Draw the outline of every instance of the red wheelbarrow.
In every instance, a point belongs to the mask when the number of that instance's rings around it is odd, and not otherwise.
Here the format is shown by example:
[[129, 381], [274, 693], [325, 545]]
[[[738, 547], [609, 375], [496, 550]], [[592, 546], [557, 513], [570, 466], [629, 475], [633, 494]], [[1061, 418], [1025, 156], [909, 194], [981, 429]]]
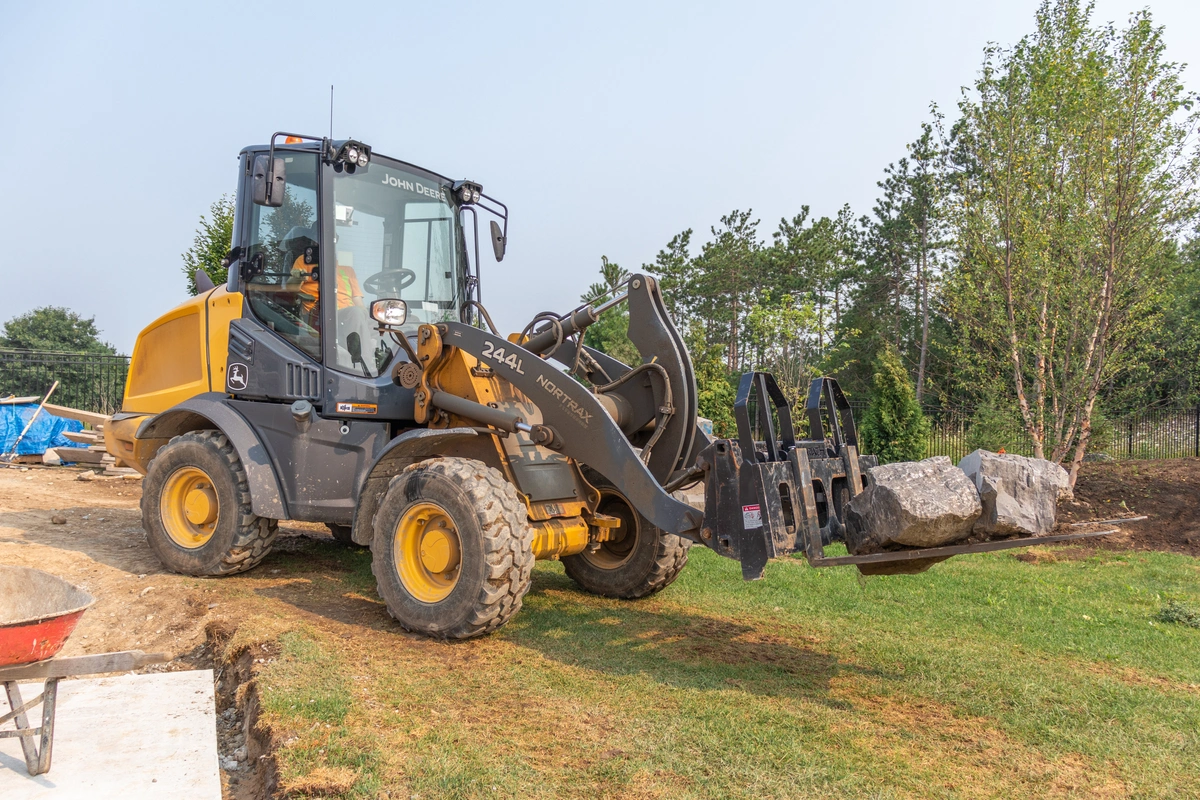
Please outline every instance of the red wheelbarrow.
[[[4, 684], [11, 711], [0, 717], [0, 726], [15, 719], [16, 730], [0, 730], [0, 738], [20, 738], [28, 771], [32, 775], [44, 774], [50, 767], [58, 680], [64, 677], [131, 670], [144, 665], [170, 660], [165, 654], [146, 654], [140, 651], [127, 651], [69, 658], [55, 658], [83, 614], [95, 601], [88, 593], [58, 577], [36, 569], [0, 565], [0, 683]], [[44, 693], [27, 702], [22, 701], [17, 681], [44, 679]], [[42, 726], [35, 728], [30, 726], [25, 712], [40, 703], [42, 707]]]

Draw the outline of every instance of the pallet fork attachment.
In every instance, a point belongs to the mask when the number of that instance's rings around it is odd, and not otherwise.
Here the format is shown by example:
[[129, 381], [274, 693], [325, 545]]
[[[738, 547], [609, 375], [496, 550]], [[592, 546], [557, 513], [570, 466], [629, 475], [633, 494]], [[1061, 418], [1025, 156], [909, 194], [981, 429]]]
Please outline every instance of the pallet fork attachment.
[[[814, 378], [806, 403], [810, 438], [797, 440], [788, 404], [771, 373], [751, 372], [741, 378], [734, 408], [738, 431], [737, 440], [715, 440], [698, 459], [706, 474], [705, 491], [706, 512], [699, 538], [720, 554], [740, 560], [745, 580], [760, 580], [767, 560], [802, 551], [813, 567], [855, 565], [865, 574], [911, 573], [955, 555], [999, 550], [1106, 535], [1115, 531], [1107, 530], [970, 543], [929, 548], [895, 550], [872, 554], [825, 557], [823, 548], [833, 540], [844, 539], [846, 505], [866, 488], [867, 471], [878, 464], [875, 456], [859, 456], [856, 430], [850, 407], [834, 378]], [[752, 419], [757, 420], [758, 441]]]

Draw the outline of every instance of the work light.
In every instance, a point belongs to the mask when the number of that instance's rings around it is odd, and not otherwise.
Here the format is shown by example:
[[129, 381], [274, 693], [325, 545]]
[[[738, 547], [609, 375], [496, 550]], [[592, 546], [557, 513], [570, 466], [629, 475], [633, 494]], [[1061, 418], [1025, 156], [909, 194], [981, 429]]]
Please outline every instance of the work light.
[[477, 203], [481, 200], [482, 194], [482, 186], [478, 184], [468, 181], [459, 181], [454, 183], [452, 189], [462, 204], [472, 204]]

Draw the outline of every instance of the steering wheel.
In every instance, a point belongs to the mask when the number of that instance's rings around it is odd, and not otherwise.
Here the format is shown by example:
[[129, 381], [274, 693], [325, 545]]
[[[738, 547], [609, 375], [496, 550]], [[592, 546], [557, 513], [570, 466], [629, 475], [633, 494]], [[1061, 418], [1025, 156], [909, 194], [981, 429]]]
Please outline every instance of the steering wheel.
[[417, 277], [416, 273], [412, 270], [401, 268], [392, 270], [385, 270], [372, 275], [363, 282], [363, 288], [377, 296], [389, 294], [399, 295], [401, 291], [414, 283]]

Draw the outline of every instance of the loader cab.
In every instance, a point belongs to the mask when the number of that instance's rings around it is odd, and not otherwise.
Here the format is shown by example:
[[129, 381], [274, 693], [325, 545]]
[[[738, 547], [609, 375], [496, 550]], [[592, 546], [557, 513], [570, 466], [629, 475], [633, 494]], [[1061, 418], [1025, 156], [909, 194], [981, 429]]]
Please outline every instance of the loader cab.
[[[415, 337], [419, 324], [465, 319], [471, 313], [466, 301], [478, 298], [477, 260], [472, 269], [463, 219], [474, 222], [473, 194], [464, 198], [451, 179], [361, 148], [370, 160], [362, 165], [345, 160], [349, 143], [320, 140], [246, 148], [241, 154], [235, 242], [240, 247], [236, 269], [230, 267], [230, 289], [244, 293], [244, 318], [231, 326], [229, 392], [248, 399], [309, 400], [324, 417], [367, 417], [400, 421], [412, 417], [411, 391], [398, 388], [391, 379], [392, 369], [408, 357], [397, 336]], [[370, 315], [375, 300], [403, 300], [408, 311], [403, 325], [384, 330]], [[283, 165], [271, 188], [273, 197], [263, 197], [263, 163]]]

